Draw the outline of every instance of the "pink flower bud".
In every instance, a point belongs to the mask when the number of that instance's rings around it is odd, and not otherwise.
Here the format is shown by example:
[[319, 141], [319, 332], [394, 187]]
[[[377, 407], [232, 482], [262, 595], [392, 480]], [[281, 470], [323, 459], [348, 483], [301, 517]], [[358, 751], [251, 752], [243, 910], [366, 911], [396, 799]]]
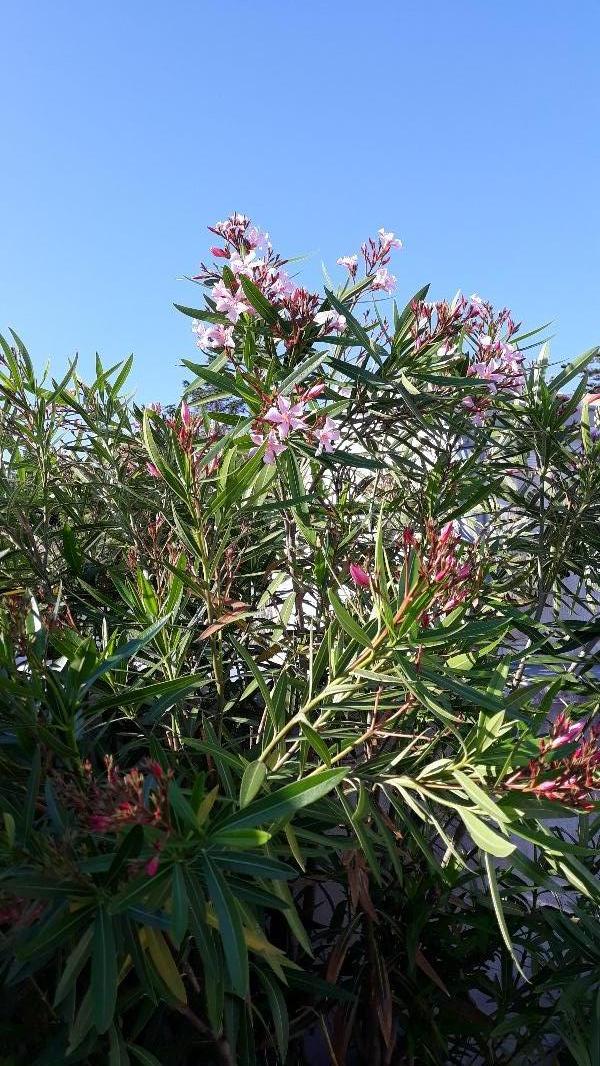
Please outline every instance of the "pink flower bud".
[[451, 569], [452, 563], [451, 561], [448, 561], [440, 570], [435, 573], [433, 579], [436, 583], [440, 582], [447, 576]]
[[359, 564], [351, 563], [349, 567], [351, 577], [357, 587], [369, 587], [370, 583], [370, 579], [369, 575]]
[[160, 478], [160, 473], [157, 467], [153, 463], [149, 462], [146, 465], [146, 469], [149, 475], [154, 478]]
[[454, 532], [454, 524], [450, 521], [442, 530], [439, 539], [439, 544], [444, 544], [453, 536]]
[[181, 419], [183, 424], [185, 428], [189, 428], [191, 421], [191, 413], [189, 408], [185, 401], [182, 401], [181, 406]]
[[406, 548], [411, 546], [415, 546], [416, 542], [415, 536], [414, 532], [411, 527], [405, 527], [403, 531], [402, 538], [404, 547]]
[[146, 863], [145, 867], [145, 871], [148, 876], [154, 877], [158, 871], [159, 865], [159, 856], [155, 855]]
[[89, 825], [92, 832], [103, 832], [107, 830], [111, 823], [110, 818], [105, 815], [92, 815], [89, 820]]
[[326, 387], [325, 383], [321, 383], [313, 386], [306, 391], [303, 395], [303, 400], [306, 401], [311, 400], [318, 397], [324, 392]]
[[225, 249], [218, 246], [212, 246], [210, 249], [212, 255], [217, 258], [229, 258], [229, 250]]

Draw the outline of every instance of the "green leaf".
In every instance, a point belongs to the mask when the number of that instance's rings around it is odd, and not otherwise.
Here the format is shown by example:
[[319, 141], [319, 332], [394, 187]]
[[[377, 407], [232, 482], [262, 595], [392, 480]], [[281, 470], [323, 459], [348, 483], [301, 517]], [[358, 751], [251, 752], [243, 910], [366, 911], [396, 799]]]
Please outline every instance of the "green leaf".
[[253, 800], [260, 790], [267, 774], [267, 769], [265, 764], [258, 759], [246, 766], [241, 782], [239, 802], [241, 809], [245, 807]]
[[143, 433], [144, 441], [152, 462], [173, 492], [187, 504], [189, 500], [188, 488], [169, 465], [159, 449], [151, 427], [151, 412], [146, 408], [143, 418]]
[[326, 795], [342, 781], [346, 773], [345, 769], [330, 769], [311, 775], [304, 779], [282, 787], [264, 798], [249, 805], [242, 811], [228, 817], [221, 824], [220, 829], [226, 826], [238, 828], [250, 827], [292, 816], [296, 811], [305, 807]]
[[31, 764], [25, 804], [23, 822], [23, 844], [27, 846], [32, 831], [39, 790], [41, 773], [41, 750], [39, 746], [35, 749]]
[[371, 640], [369, 636], [362, 628], [342, 603], [333, 589], [327, 589], [327, 595], [336, 616], [340, 624], [347, 634], [355, 641], [362, 646], [370, 646]]
[[317, 732], [304, 717], [300, 721], [300, 727], [303, 734], [310, 745], [322, 761], [329, 767], [331, 764], [332, 755], [327, 745]]
[[463, 807], [457, 807], [458, 812], [474, 843], [485, 852], [500, 858], [507, 858], [515, 849], [515, 845], [492, 829], [474, 814]]
[[188, 925], [188, 900], [183, 868], [179, 862], [173, 865], [172, 878], [172, 908], [171, 912], [172, 924], [172, 939], [176, 946], [180, 946], [187, 931]]
[[139, 1046], [140, 1045], [129, 1044], [128, 1048], [134, 1057], [140, 1064], [140, 1066], [162, 1066], [162, 1065], [159, 1059], [146, 1049]]
[[94, 927], [90, 925], [69, 956], [55, 992], [53, 1006], [57, 1007], [69, 993], [81, 971], [88, 960]]
[[227, 968], [234, 993], [243, 998], [247, 995], [249, 979], [247, 950], [239, 911], [235, 899], [230, 891], [222, 874], [209, 858], [205, 856], [204, 863], [208, 893], [216, 912]]
[[274, 1026], [275, 1038], [281, 1061], [286, 1062], [289, 1040], [289, 1018], [285, 999], [280, 986], [263, 966], [257, 968], [257, 973], [266, 993]]
[[286, 880], [297, 877], [297, 871], [285, 863], [261, 854], [238, 851], [210, 851], [210, 859], [217, 866], [232, 870], [237, 873], [249, 876], [279, 880]]
[[125, 834], [119, 846], [109, 869], [107, 879], [107, 886], [112, 885], [116, 883], [127, 862], [137, 857], [144, 843], [144, 833], [142, 825], [133, 825]]
[[495, 868], [490, 854], [485, 853], [483, 857], [488, 879], [492, 901], [498, 924], [502, 938], [512, 958], [516, 968], [523, 979], [528, 980], [517, 959], [512, 944], [506, 923], [496, 876]]
[[112, 1022], [117, 996], [117, 964], [116, 947], [111, 917], [101, 906], [98, 910], [94, 924], [92, 952], [91, 985], [93, 1021], [98, 1032], [102, 1034], [108, 1030]]
[[21, 947], [18, 948], [16, 954], [19, 959], [27, 960], [43, 953], [49, 953], [66, 944], [88, 923], [90, 915], [90, 908], [83, 908], [71, 913], [62, 911], [51, 919], [45, 922], [41, 929]]
[[280, 323], [280, 317], [274, 305], [269, 302], [258, 288], [249, 278], [244, 275], [239, 275], [239, 282], [248, 301], [251, 305], [266, 322], [272, 326]]

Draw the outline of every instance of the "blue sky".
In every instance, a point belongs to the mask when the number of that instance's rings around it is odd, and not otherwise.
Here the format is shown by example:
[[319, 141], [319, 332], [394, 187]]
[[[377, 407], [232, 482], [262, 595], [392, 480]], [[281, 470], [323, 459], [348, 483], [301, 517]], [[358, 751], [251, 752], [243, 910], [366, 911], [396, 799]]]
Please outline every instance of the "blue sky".
[[507, 305], [530, 327], [554, 319], [553, 360], [563, 360], [600, 341], [598, 284], [600, 243], [600, 4], [595, 0], [414, 1], [293, 0], [105, 0], [101, 3], [30, 0], [3, 8], [1, 217], [0, 328], [16, 327], [39, 365], [50, 357], [57, 375], [76, 350], [87, 372], [97, 349], [108, 364], [135, 352], [137, 397], [144, 400], [175, 398], [183, 375], [178, 360], [196, 357], [189, 321], [172, 310], [172, 301], [193, 303], [199, 292], [179, 277], [194, 273], [209, 241], [205, 226], [234, 210], [245, 211], [267, 230], [282, 254], [307, 254], [302, 276], [318, 285], [322, 260], [334, 271], [337, 256], [355, 251], [362, 239], [384, 225], [402, 237], [405, 247], [394, 263], [402, 302], [427, 280], [435, 297], [450, 296], [459, 288]]

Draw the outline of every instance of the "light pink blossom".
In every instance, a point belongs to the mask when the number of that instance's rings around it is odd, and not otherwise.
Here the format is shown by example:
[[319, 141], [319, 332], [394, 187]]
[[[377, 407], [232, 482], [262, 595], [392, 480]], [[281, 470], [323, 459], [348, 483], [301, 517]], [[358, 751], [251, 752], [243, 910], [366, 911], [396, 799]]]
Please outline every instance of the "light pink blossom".
[[233, 294], [223, 281], [219, 281], [213, 286], [212, 295], [218, 311], [224, 313], [229, 320], [235, 324], [242, 313], [252, 313], [252, 309], [248, 303], [237, 295]]
[[315, 454], [323, 452], [329, 453], [333, 451], [334, 445], [340, 439], [341, 435], [333, 419], [327, 416], [323, 426], [315, 431], [319, 443]]
[[381, 267], [375, 272], [371, 286], [374, 291], [381, 290], [390, 293], [394, 290], [396, 284], [396, 280], [395, 276], [391, 275], [385, 267]]
[[267, 465], [274, 465], [277, 456], [286, 450], [286, 445], [280, 440], [278, 438], [274, 430], [269, 433], [267, 440], [267, 445], [264, 456], [264, 463]]
[[402, 248], [402, 243], [400, 239], [396, 238], [393, 232], [386, 232], [383, 227], [378, 230], [381, 246], [387, 250], [391, 250], [393, 248]]
[[149, 475], [154, 478], [160, 478], [161, 474], [155, 464], [148, 462], [146, 465], [146, 469]]
[[288, 437], [289, 433], [295, 429], [306, 429], [307, 427], [304, 418], [304, 403], [300, 401], [293, 404], [290, 399], [284, 396], [279, 396], [276, 402], [276, 406], [271, 407], [267, 412], [265, 416], [265, 420], [276, 427], [280, 437], [283, 441]]
[[346, 329], [347, 320], [344, 316], [332, 310], [326, 311], [317, 312], [314, 319], [315, 323], [321, 327], [322, 332], [341, 333]]
[[353, 255], [349, 256], [343, 256], [337, 259], [337, 264], [347, 268], [352, 278], [355, 277], [357, 270], [358, 259], [357, 255]]
[[257, 227], [252, 225], [243, 238], [251, 250], [256, 248], [260, 249], [270, 247], [269, 240], [269, 234], [261, 230]]
[[253, 271], [263, 265], [263, 261], [256, 258], [256, 252], [253, 250], [247, 254], [242, 256], [236, 251], [232, 251], [230, 258], [229, 266], [232, 272], [237, 276], [243, 274], [249, 278], [253, 278]]
[[208, 326], [204, 326], [199, 322], [192, 327], [197, 337], [197, 346], [202, 349], [215, 349], [220, 348], [233, 349], [235, 346], [233, 338], [233, 325], [226, 327], [220, 323]]

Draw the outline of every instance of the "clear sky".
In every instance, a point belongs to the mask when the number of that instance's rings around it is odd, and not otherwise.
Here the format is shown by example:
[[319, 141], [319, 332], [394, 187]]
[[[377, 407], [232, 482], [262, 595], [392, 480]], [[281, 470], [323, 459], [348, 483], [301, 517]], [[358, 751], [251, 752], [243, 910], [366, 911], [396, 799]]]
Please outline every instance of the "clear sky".
[[49, 357], [57, 374], [76, 350], [86, 372], [97, 348], [107, 363], [136, 353], [135, 382], [140, 400], [174, 399], [183, 375], [178, 360], [196, 355], [189, 321], [172, 310], [172, 302], [194, 303], [199, 291], [179, 278], [194, 273], [209, 241], [205, 225], [236, 210], [252, 215], [284, 254], [307, 253], [304, 275], [309, 284], [319, 283], [322, 260], [334, 271], [337, 256], [355, 251], [363, 238], [383, 225], [402, 237], [405, 247], [394, 262], [402, 302], [427, 280], [435, 297], [452, 296], [458, 288], [510, 306], [529, 327], [554, 319], [553, 359], [561, 360], [599, 342], [600, 160], [600, 0], [378, 0], [69, 0], [14, 0], [3, 5], [0, 115], [4, 150], [1, 171], [0, 329], [14, 326], [40, 365]]

